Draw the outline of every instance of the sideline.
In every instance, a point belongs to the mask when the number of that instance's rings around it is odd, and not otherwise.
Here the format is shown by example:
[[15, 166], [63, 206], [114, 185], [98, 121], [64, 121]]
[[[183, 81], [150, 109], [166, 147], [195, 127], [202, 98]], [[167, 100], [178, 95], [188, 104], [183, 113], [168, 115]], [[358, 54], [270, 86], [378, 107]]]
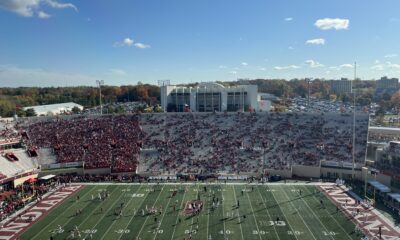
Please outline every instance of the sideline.
[[335, 185], [335, 183], [329, 182], [290, 182], [286, 183], [280, 182], [255, 183], [241, 182], [228, 182], [226, 183], [222, 181], [220, 182], [180, 182], [176, 181], [178, 182], [145, 182], [139, 183], [135, 182], [131, 183], [126, 183], [104, 182], [98, 182], [94, 183], [86, 182], [82, 182], [70, 183], [70, 185], [179, 185], [215, 185], [249, 185], [256, 186], [283, 185], [294, 186], [298, 185], [303, 186], [331, 186]]

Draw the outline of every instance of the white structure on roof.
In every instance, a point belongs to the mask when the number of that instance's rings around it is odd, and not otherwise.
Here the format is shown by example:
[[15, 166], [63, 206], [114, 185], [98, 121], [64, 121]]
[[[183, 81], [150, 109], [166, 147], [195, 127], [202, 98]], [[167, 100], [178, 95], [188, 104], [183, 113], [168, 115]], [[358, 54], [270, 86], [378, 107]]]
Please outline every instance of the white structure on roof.
[[258, 106], [257, 97], [258, 89], [257, 85], [241, 85], [226, 87], [218, 83], [212, 82], [204, 82], [194, 87], [176, 86], [172, 85], [161, 86], [160, 90], [161, 94], [161, 105], [163, 109], [167, 111], [182, 112], [186, 111], [201, 112], [226, 111], [230, 112], [241, 111], [246, 111], [251, 108], [252, 109], [258, 111]]
[[66, 112], [71, 112], [71, 111], [74, 107], [78, 107], [81, 110], [83, 110], [83, 106], [80, 105], [72, 102], [68, 102], [66, 103], [55, 104], [43, 105], [34, 106], [24, 107], [23, 110], [25, 111], [28, 109], [34, 109], [36, 114], [39, 116], [42, 115], [57, 115]]

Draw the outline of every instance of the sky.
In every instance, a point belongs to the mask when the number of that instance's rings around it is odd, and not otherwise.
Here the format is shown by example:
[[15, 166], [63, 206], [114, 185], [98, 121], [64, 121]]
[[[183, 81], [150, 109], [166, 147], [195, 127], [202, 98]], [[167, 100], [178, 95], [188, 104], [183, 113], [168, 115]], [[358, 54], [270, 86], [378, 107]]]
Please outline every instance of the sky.
[[231, 81], [240, 78], [323, 78], [327, 79], [354, 78], [354, 62], [357, 62], [357, 77], [364, 79], [378, 79], [383, 76], [400, 77], [400, 1], [396, 0], [340, 0], [332, 1], [310, 0], [305, 1], [289, 0], [113, 0], [0, 0], [0, 87], [35, 86], [60, 86], [95, 85], [97, 79], [104, 80], [106, 85], [122, 85], [142, 83], [157, 84], [158, 80], [170, 80], [171, 84], [216, 81]]

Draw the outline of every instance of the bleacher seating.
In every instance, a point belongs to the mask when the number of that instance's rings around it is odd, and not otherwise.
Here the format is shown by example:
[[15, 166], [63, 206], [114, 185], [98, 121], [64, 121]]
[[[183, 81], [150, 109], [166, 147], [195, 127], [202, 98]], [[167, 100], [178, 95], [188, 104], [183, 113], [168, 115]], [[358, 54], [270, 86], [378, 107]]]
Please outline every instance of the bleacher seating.
[[[312, 113], [163, 113], [157, 114], [110, 115], [68, 118], [47, 118], [43, 121], [28, 123], [21, 126], [27, 133], [24, 139], [28, 146], [42, 148], [53, 148], [59, 162], [85, 161], [85, 168], [111, 168], [113, 172], [135, 172], [139, 165], [140, 171], [151, 172], [187, 173], [244, 172], [261, 172], [264, 168], [289, 169], [291, 165], [317, 166], [321, 160], [344, 162], [352, 162], [352, 128], [353, 115], [334, 113], [330, 114]], [[364, 162], [368, 127], [368, 114], [358, 114], [356, 118], [356, 141], [355, 152], [356, 162]]]
[[32, 158], [28, 155], [24, 149], [12, 149], [12, 152], [15, 157], [18, 158], [18, 161], [11, 161], [6, 158], [6, 154], [9, 153], [7, 149], [3, 156], [2, 154], [0, 157], [0, 167], [1, 173], [8, 177], [13, 177], [16, 175], [27, 172], [33, 171], [38, 169], [39, 165], [37, 158]]

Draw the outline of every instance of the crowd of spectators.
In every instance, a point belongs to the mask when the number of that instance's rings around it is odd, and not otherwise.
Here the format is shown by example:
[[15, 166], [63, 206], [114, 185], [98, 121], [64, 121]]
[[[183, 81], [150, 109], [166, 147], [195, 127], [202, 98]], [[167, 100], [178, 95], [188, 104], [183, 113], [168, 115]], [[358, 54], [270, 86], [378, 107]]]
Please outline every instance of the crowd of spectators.
[[[135, 113], [142, 109], [146, 108], [148, 106], [146, 103], [142, 102], [117, 102], [113, 103], [103, 104], [103, 113], [108, 114], [110, 109], [115, 110], [116, 109], [120, 110], [124, 113]], [[88, 114], [86, 115], [100, 114], [101, 112], [101, 106], [97, 106], [92, 108], [87, 108], [82, 111], [81, 114]]]
[[104, 116], [85, 117], [81, 116], [73, 118], [53, 118], [46, 121], [35, 122], [28, 127], [25, 140], [28, 146], [43, 147], [48, 147], [53, 148], [59, 163], [84, 161], [85, 167], [89, 169], [96, 168], [112, 168], [113, 172], [135, 172], [140, 149], [139, 146], [142, 136], [138, 121], [138, 115], [120, 115], [114, 116], [106, 115]]
[[[67, 118], [51, 118], [24, 126], [27, 134], [25, 140], [28, 146], [53, 148], [59, 162], [85, 161], [85, 168], [111, 168], [113, 172], [135, 172], [139, 164], [142, 172], [155, 172], [167, 174], [187, 173], [192, 174], [223, 173], [254, 173], [261, 172], [265, 169], [289, 169], [293, 165], [319, 166], [320, 160], [343, 162], [352, 162], [353, 134], [353, 115], [345, 113], [326, 114], [322, 113], [169, 113], [165, 114], [149, 114], [113, 115]], [[355, 162], [364, 162], [368, 128], [368, 114], [358, 114], [356, 118], [355, 135]]]
[[383, 143], [387, 143], [391, 141], [400, 141], [400, 136], [397, 134], [390, 134], [378, 133], [370, 131], [368, 137], [368, 141], [371, 142]]
[[19, 140], [20, 138], [20, 134], [16, 131], [12, 122], [5, 121], [0, 121], [0, 144], [6, 144], [10, 142], [14, 142]]
[[[151, 136], [144, 143], [145, 148], [154, 148], [158, 149], [158, 154], [150, 153], [144, 154], [144, 162], [149, 163], [149, 171], [163, 170], [181, 172], [194, 172], [192, 171], [237, 173], [244, 172], [258, 172], [265, 168], [280, 169], [288, 169], [294, 164], [317, 166], [320, 160], [343, 162], [352, 162], [352, 114], [326, 114], [280, 113], [224, 114], [167, 114], [162, 121], [154, 115], [148, 115], [142, 129]], [[368, 125], [368, 115], [362, 114], [356, 117], [355, 140], [356, 145], [355, 152], [356, 162], [363, 162], [366, 148]], [[153, 123], [158, 123], [155, 129]]]

